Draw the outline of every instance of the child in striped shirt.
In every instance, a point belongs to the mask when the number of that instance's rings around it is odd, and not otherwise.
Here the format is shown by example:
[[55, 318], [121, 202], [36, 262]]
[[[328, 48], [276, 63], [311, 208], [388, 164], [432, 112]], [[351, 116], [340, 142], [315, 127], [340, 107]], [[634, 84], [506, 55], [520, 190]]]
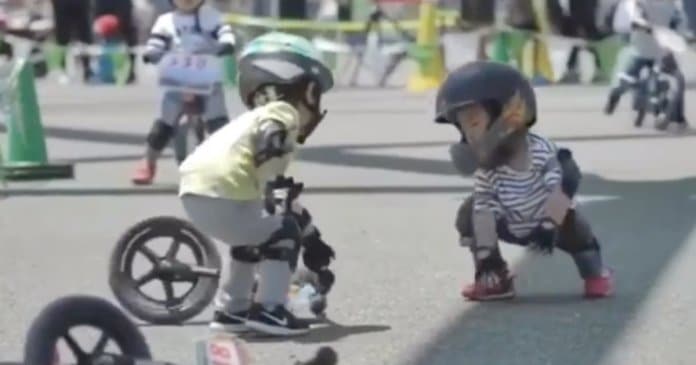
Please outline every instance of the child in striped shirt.
[[475, 282], [464, 289], [462, 295], [471, 300], [491, 300], [512, 298], [515, 294], [513, 280], [498, 247], [498, 240], [535, 248], [550, 253], [555, 246], [571, 255], [585, 284], [585, 295], [591, 298], [604, 297], [612, 294], [614, 285], [612, 272], [603, 265], [598, 242], [588, 223], [574, 206], [573, 198], [579, 186], [580, 173], [569, 150], [556, 148], [552, 142], [527, 130], [536, 122], [536, 103], [533, 89], [520, 73], [508, 66], [489, 62], [474, 62], [463, 66], [450, 74], [438, 93], [437, 122], [454, 125], [461, 132], [461, 142], [453, 145], [450, 151], [455, 166], [467, 175], [474, 174], [474, 194], [463, 203], [458, 212], [456, 224], [462, 245], [470, 247], [476, 265]]

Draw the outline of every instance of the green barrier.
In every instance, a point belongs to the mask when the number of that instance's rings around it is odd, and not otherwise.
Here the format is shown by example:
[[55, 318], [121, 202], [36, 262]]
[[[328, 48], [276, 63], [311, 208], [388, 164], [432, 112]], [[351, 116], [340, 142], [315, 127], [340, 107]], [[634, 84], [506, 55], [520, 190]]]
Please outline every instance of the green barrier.
[[7, 157], [0, 169], [6, 180], [31, 180], [65, 178], [74, 178], [73, 165], [65, 164], [48, 164], [45, 139], [34, 81], [33, 67], [25, 60], [20, 59], [4, 69], [0, 71], [1, 89], [0, 89], [2, 112], [7, 129], [8, 141], [8, 150]]
[[492, 54], [491, 56], [492, 60], [499, 62], [513, 65], [518, 68], [522, 68], [523, 62], [523, 52], [525, 44], [532, 38], [531, 33], [520, 31], [506, 31], [499, 31], [494, 37]]
[[6, 181], [5, 174], [3, 166], [4, 166], [4, 161], [2, 153], [2, 146], [0, 143], [0, 183], [4, 188], [6, 185]]
[[600, 67], [597, 71], [593, 79], [593, 83], [606, 83], [611, 82], [616, 68], [619, 55], [625, 45], [625, 41], [619, 36], [611, 36], [599, 41], [591, 42], [590, 46], [596, 50], [599, 60]]
[[518, 30], [503, 30], [498, 32], [494, 35], [491, 58], [494, 61], [512, 65], [522, 72], [531, 79], [532, 83], [536, 85], [546, 85], [554, 82], [554, 77], [548, 48], [543, 40], [542, 41], [536, 33]]
[[413, 44], [408, 46], [407, 52], [409, 57], [419, 63], [424, 63], [430, 61], [435, 55], [439, 48], [438, 46], [422, 46], [417, 44]]
[[[619, 70], [624, 70], [628, 65], [630, 61], [631, 63], [632, 58], [636, 56], [635, 51], [630, 47], [623, 47], [618, 53], [614, 69], [618, 71]], [[620, 72], [613, 72], [610, 79], [613, 84], [618, 84], [619, 82]]]
[[49, 43], [46, 45], [47, 63], [49, 70], [58, 70], [62, 69], [62, 63], [66, 58], [67, 52], [67, 48], [63, 46], [60, 46], [54, 43]]
[[128, 77], [133, 66], [130, 60], [128, 49], [127, 47], [122, 47], [115, 51], [111, 53], [112, 61], [114, 65], [114, 74], [117, 85], [126, 85], [127, 83]]

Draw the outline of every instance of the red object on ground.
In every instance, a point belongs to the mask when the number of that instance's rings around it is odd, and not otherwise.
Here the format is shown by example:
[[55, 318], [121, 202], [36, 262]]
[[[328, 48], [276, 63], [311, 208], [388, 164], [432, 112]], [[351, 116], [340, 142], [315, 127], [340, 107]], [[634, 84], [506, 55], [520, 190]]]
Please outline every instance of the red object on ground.
[[95, 34], [101, 37], [112, 37], [118, 35], [120, 30], [120, 26], [118, 18], [114, 15], [110, 14], [106, 14], [99, 17], [95, 20], [93, 26]]

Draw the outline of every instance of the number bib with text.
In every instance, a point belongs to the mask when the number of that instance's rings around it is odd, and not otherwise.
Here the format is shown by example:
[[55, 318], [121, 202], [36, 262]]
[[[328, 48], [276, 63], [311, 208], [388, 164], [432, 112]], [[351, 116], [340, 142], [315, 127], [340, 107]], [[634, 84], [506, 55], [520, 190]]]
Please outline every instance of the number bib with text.
[[159, 70], [159, 83], [163, 88], [170, 89], [187, 89], [191, 91], [199, 90], [203, 93], [210, 91], [215, 83], [221, 82], [222, 77], [220, 61], [214, 56], [210, 55], [180, 54], [167, 54], [160, 63]]

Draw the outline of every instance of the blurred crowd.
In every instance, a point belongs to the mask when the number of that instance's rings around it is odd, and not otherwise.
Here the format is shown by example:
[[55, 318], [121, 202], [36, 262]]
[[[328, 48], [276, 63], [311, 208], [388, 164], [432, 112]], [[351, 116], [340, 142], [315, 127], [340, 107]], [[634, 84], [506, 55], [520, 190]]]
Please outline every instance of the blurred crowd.
[[[51, 39], [56, 46], [46, 57], [54, 60], [51, 69], [58, 67], [65, 71], [69, 45], [73, 49], [78, 49], [75, 63], [83, 73], [82, 77], [87, 80], [93, 76], [88, 65], [94, 58], [78, 48], [101, 43], [108, 32], [117, 32], [120, 41], [131, 48], [144, 43], [156, 17], [172, 8], [170, 0], [0, 0], [0, 24], [5, 34], [15, 35], [34, 42], [29, 51], [38, 57], [45, 53], [44, 40]], [[541, 22], [535, 13], [533, 0], [440, 0], [436, 2], [440, 8], [453, 10], [460, 16], [459, 30], [469, 30], [494, 23], [531, 31], [541, 31], [545, 28], [556, 34], [585, 41], [598, 41], [614, 33], [610, 21], [617, 4], [622, 0], [549, 0], [545, 2], [546, 12], [545, 21]], [[277, 18], [329, 20], [364, 20], [369, 18], [376, 4], [386, 14], [395, 19], [415, 19], [418, 15], [419, 5], [417, 0], [206, 0], [221, 11]], [[0, 43], [0, 54], [13, 56], [12, 46], [3, 39]], [[696, 13], [696, 0], [682, 2], [686, 12], [690, 14]], [[135, 68], [132, 67], [127, 82], [135, 82]], [[98, 20], [107, 15], [117, 24]], [[576, 57], [569, 57], [569, 69], [574, 67]], [[130, 50], [129, 56], [132, 60], [136, 53]], [[44, 73], [39, 67], [39, 76]], [[575, 47], [573, 56], [579, 51]]]

